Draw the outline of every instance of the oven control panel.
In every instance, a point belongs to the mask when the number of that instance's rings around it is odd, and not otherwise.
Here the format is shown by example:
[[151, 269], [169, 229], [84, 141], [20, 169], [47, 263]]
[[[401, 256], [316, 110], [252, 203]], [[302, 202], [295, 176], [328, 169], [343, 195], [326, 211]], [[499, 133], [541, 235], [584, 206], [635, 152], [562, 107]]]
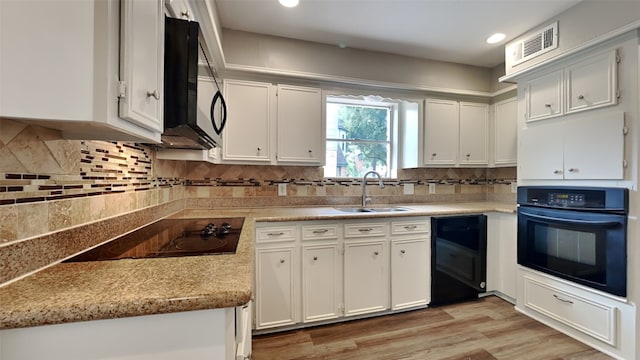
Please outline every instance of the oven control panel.
[[585, 204], [585, 195], [577, 193], [548, 193], [548, 201], [547, 205], [551, 206], [572, 207], [583, 207]]

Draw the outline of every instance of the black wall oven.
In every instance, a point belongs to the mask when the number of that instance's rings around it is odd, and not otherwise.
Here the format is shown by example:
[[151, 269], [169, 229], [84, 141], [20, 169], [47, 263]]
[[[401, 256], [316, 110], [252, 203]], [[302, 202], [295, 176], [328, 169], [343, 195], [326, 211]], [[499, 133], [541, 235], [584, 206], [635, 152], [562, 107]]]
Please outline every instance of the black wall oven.
[[623, 188], [573, 187], [558, 187], [533, 186], [518, 188], [518, 264], [618, 296], [626, 297], [627, 289], [627, 234], [628, 190]]

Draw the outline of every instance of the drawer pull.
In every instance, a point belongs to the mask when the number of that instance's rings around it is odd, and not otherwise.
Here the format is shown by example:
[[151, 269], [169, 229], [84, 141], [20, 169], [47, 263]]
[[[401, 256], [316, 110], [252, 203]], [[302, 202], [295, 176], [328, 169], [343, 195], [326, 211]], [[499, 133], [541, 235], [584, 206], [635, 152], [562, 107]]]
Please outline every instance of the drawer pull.
[[401, 254], [405, 254], [406, 252], [406, 250], [401, 250], [400, 252]]
[[280, 261], [281, 264], [284, 264], [285, 262], [284, 258], [283, 260], [282, 258]]
[[315, 255], [313, 258], [314, 261], [317, 261], [318, 259], [317, 255], [316, 257]]
[[574, 304], [573, 301], [565, 299], [562, 298], [554, 294], [553, 293], [553, 297], [558, 300], [562, 302], [570, 304]]
[[369, 232], [373, 230], [372, 228], [359, 228], [358, 231], [361, 232]]
[[283, 236], [284, 234], [284, 232], [272, 233], [271, 232], [266, 235], [271, 236]]
[[374, 253], [375, 256], [379, 255], [379, 253], [380, 252], [376, 251]]
[[330, 230], [326, 229], [316, 229], [318, 230], [313, 230], [312, 234], [323, 234], [328, 232]]
[[414, 230], [418, 227], [415, 225], [408, 225], [403, 227], [405, 228], [403, 229], [410, 230]]

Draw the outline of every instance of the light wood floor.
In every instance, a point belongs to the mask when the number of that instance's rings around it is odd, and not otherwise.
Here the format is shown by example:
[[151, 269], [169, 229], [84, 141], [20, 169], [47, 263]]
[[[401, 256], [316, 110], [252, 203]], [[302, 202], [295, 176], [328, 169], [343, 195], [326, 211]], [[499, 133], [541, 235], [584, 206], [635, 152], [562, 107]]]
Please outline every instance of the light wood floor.
[[491, 296], [476, 301], [419, 310], [398, 314], [266, 335], [253, 336], [253, 360], [276, 359], [280, 360], [295, 359], [332, 359], [401, 360], [416, 359], [443, 360], [483, 360], [498, 359], [521, 360], [598, 360], [611, 358], [583, 344], [515, 311], [513, 305], [495, 296]]

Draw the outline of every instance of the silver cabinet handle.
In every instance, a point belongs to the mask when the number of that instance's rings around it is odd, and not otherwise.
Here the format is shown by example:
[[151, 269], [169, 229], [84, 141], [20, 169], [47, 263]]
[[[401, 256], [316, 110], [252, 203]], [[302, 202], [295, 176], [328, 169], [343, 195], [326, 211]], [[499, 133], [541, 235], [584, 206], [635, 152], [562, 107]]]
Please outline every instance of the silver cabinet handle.
[[313, 151], [312, 150], [308, 150], [308, 152], [310, 155]]
[[578, 169], [576, 168], [571, 168], [567, 170], [571, 173], [573, 173], [578, 172]]
[[153, 92], [147, 91], [147, 97], [152, 97], [157, 100], [161, 99], [160, 98], [160, 96], [156, 88], [155, 90], [154, 88]]
[[405, 254], [407, 252], [405, 250], [401, 250], [400, 252], [401, 254]]
[[271, 236], [280, 236], [284, 235], [284, 232], [279, 232], [277, 233], [269, 233], [266, 235]]
[[408, 225], [403, 227], [405, 228], [403, 229], [410, 230], [414, 230], [418, 227], [415, 225]]
[[553, 297], [559, 301], [570, 304], [574, 304], [573, 301], [565, 299], [562, 298], [554, 294], [553, 293]]
[[562, 174], [562, 171], [560, 170], [554, 170], [553, 173], [557, 175]]
[[262, 148], [258, 146], [257, 149], [257, 151], [261, 151], [262, 149]]
[[545, 104], [544, 106], [548, 108], [551, 108], [551, 104]]
[[470, 156], [470, 154], [466, 154], [466, 157], [469, 158]]
[[432, 157], [435, 157], [437, 154], [438, 153], [432, 153]]
[[313, 258], [314, 261], [317, 261], [318, 259], [317, 255], [316, 257], [315, 255]]
[[182, 11], [181, 13], [182, 17], [189, 18], [190, 18], [190, 13], [187, 11]]
[[376, 251], [374, 253], [375, 256], [379, 255], [379, 253], [380, 252]]
[[312, 234], [323, 234], [328, 232], [330, 230], [326, 229], [316, 229], [318, 230], [313, 230]]
[[280, 259], [280, 263], [282, 264], [286, 262], [285, 261], [284, 259]]
[[359, 228], [358, 231], [361, 232], [369, 232], [373, 230], [372, 228]]
[[584, 98], [584, 97], [581, 93], [580, 96], [579, 94], [577, 98], [580, 100], [583, 100]]

